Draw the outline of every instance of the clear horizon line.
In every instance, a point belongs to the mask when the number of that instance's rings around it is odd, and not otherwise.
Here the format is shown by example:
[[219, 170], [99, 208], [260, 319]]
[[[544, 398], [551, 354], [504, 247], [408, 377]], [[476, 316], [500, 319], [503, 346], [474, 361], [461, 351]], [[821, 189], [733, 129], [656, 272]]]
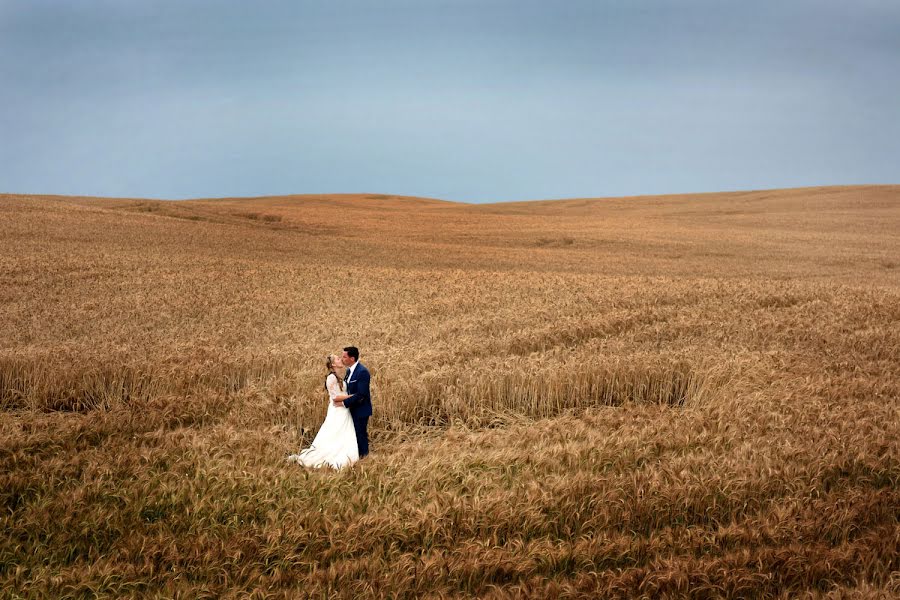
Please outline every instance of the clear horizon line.
[[401, 194], [381, 192], [309, 192], [253, 195], [247, 196], [205, 196], [172, 198], [143, 196], [109, 196], [89, 194], [70, 194], [27, 192], [0, 192], [0, 196], [30, 196], [68, 198], [108, 199], [144, 201], [184, 202], [211, 200], [254, 200], [268, 198], [285, 198], [295, 196], [381, 196], [387, 198], [406, 198], [428, 200], [467, 205], [481, 205], [578, 200], [607, 200], [658, 197], [710, 195], [721, 194], [731, 194], [774, 191], [790, 191], [833, 188], [874, 187], [898, 187], [900, 183], [844, 183], [840, 184], [827, 184], [764, 188], [742, 188], [708, 191], [632, 194], [604, 196], [572, 196], [499, 200], [491, 201], [469, 201], [411, 194]]

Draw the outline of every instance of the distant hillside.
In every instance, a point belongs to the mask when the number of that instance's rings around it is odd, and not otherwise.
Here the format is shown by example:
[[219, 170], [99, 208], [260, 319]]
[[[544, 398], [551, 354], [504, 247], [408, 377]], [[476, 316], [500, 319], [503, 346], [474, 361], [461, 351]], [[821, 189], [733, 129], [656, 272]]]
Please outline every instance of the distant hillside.
[[[300, 243], [310, 259], [323, 248], [348, 243], [357, 264], [379, 266], [419, 264], [509, 270], [536, 268], [573, 272], [665, 274], [747, 275], [761, 273], [805, 277], [820, 272], [841, 278], [858, 279], [877, 273], [878, 280], [897, 282], [900, 270], [895, 268], [900, 220], [900, 186], [844, 186], [709, 194], [552, 200], [474, 205], [422, 198], [369, 194], [303, 195], [175, 201], [47, 196], [4, 195], [0, 201], [0, 215], [22, 213], [39, 220], [38, 210], [58, 216], [46, 223], [46, 236], [59, 227], [97, 243], [105, 235], [140, 227], [129, 239], [138, 240], [156, 228], [163, 239], [191, 235], [193, 245], [210, 235], [211, 244], [238, 235], [237, 247], [253, 240], [240, 230], [291, 233], [271, 242], [288, 250]], [[90, 238], [93, 225], [99, 238]], [[15, 226], [6, 235], [19, 235]], [[75, 219], [65, 225], [66, 214]]]

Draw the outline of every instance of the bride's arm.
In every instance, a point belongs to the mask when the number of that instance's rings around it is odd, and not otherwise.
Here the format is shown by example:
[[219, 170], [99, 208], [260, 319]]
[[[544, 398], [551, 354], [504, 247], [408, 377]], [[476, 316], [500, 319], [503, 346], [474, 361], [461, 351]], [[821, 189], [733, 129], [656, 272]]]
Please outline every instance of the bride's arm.
[[343, 392], [339, 383], [337, 376], [332, 373], [327, 377], [326, 382], [326, 387], [329, 395], [329, 399], [333, 402], [336, 396], [341, 395]]

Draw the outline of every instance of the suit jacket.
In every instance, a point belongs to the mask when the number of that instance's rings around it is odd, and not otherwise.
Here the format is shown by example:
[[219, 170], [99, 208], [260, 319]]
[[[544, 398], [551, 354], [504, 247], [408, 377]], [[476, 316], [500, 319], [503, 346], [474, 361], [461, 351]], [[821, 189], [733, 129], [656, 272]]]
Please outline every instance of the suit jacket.
[[370, 390], [370, 373], [362, 363], [358, 363], [352, 374], [351, 379], [347, 381], [347, 393], [351, 396], [344, 401], [344, 406], [349, 409], [352, 417], [356, 418], [372, 415], [372, 408]]

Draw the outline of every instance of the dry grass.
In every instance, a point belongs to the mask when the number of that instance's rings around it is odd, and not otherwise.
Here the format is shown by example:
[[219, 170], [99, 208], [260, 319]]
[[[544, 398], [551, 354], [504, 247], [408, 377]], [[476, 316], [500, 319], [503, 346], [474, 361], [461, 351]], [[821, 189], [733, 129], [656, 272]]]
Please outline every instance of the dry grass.
[[[474, 206], [384, 195], [312, 196], [179, 202], [0, 195], [0, 520], [0, 597], [423, 597], [895, 597], [900, 588], [900, 186], [879, 186]], [[359, 345], [376, 384], [372, 457], [342, 473], [300, 471], [282, 459], [310, 440], [325, 413], [320, 356], [350, 342]]]

